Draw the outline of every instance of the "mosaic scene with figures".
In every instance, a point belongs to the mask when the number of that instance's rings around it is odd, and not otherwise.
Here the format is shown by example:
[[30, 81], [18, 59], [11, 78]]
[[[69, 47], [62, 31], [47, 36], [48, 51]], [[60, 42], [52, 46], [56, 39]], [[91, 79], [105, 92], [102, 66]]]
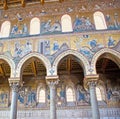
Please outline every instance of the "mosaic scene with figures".
[[100, 0], [58, 0], [1, 0], [0, 3], [0, 88], [0, 119], [120, 119], [120, 0], [106, 0], [108, 1]]

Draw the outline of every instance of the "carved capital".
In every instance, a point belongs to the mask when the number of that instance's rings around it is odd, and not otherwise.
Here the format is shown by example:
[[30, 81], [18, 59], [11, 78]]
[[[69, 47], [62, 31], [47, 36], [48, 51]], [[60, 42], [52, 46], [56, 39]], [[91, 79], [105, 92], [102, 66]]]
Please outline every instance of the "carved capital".
[[96, 86], [97, 83], [99, 78], [99, 75], [87, 75], [86, 77], [85, 75], [84, 82], [84, 88], [87, 89], [90, 87], [88, 86]]
[[59, 82], [58, 76], [47, 76], [46, 78], [46, 82], [50, 88], [55, 88], [55, 87]]
[[18, 83], [12, 83], [11, 85], [12, 91], [17, 92], [18, 92], [20, 87]]
[[10, 86], [14, 92], [18, 92], [20, 87], [20, 78], [10, 78], [9, 80], [9, 84]]

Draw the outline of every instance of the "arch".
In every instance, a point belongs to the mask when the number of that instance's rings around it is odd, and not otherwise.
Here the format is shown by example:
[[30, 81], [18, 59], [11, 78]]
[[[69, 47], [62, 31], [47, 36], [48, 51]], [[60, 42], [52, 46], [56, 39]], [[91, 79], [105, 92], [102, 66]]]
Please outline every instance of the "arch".
[[10, 21], [5, 21], [2, 23], [1, 30], [1, 37], [9, 37], [11, 24]]
[[11, 71], [10, 77], [15, 77], [16, 75], [15, 68], [15, 64], [13, 60], [11, 59], [9, 59], [11, 58], [5, 55], [0, 55], [0, 59], [4, 60], [5, 61], [9, 64]]
[[79, 52], [72, 50], [68, 50], [66, 51], [65, 51], [59, 55], [57, 57], [53, 63], [53, 67], [55, 71], [54, 74], [57, 75], [57, 68], [59, 63], [61, 59], [68, 55], [72, 55], [76, 57], [76, 59], [77, 57], [79, 61], [80, 59], [80, 63], [84, 71], [84, 75], [89, 75], [89, 68], [90, 68], [88, 60], [81, 54]]
[[73, 31], [72, 26], [72, 21], [70, 16], [66, 14], [62, 16], [61, 19], [62, 32], [72, 32]]
[[103, 30], [107, 29], [107, 27], [105, 19], [103, 13], [99, 11], [98, 11], [96, 12], [95, 12], [93, 16], [94, 16], [94, 21], [96, 29], [97, 30]]
[[30, 22], [30, 35], [33, 35], [40, 34], [40, 22], [39, 18], [35, 17], [36, 18], [32, 18]]
[[49, 70], [51, 67], [51, 65], [49, 61], [44, 55], [37, 53], [31, 53], [27, 55], [21, 59], [17, 66], [16, 70], [18, 73], [17, 72], [17, 77], [20, 77], [22, 67], [25, 62], [29, 59], [33, 57], [35, 57], [41, 60], [43, 63], [45, 67], [47, 72], [47, 76], [51, 74], [49, 74]]
[[120, 69], [120, 53], [114, 50], [107, 48], [103, 48], [105, 49], [102, 49], [95, 54], [92, 59], [91, 64], [91, 69], [93, 74], [96, 74], [96, 64], [100, 56], [102, 56], [104, 54], [109, 54], [105, 56], [115, 62], [118, 66]]

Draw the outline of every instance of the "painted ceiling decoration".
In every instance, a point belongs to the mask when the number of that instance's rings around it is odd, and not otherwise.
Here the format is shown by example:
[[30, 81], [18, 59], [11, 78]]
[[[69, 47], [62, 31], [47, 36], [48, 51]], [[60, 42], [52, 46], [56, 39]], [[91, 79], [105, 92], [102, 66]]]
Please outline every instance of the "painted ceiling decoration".
[[[102, 0], [74, 0], [74, 3], [72, 3], [72, 0], [0, 0], [0, 10], [7, 10], [13, 8], [21, 7], [22, 8], [33, 5], [38, 4], [39, 4], [45, 7], [46, 3], [53, 3], [57, 4], [55, 5], [58, 9], [58, 6], [59, 8], [58, 3], [60, 6], [61, 2], [63, 6], [62, 5], [63, 10], [65, 8], [63, 7], [65, 4], [69, 5], [71, 2], [73, 7], [75, 4], [76, 8], [79, 4], [81, 6], [80, 11], [82, 10], [83, 11], [89, 10], [88, 11], [94, 8], [95, 8], [95, 10], [101, 9], [102, 10], [106, 9], [106, 8], [110, 9], [111, 8], [118, 8], [120, 7], [120, 3], [119, 0], [106, 0], [108, 1]], [[95, 7], [92, 6], [96, 5], [95, 6]]]
[[0, 3], [0, 10], [1, 8], [5, 10], [6, 10], [12, 7], [13, 7], [17, 6], [15, 7], [20, 6], [25, 7], [26, 5], [39, 3], [43, 5], [44, 3], [49, 2], [60, 2], [60, 3], [64, 1], [65, 0], [1, 0]]

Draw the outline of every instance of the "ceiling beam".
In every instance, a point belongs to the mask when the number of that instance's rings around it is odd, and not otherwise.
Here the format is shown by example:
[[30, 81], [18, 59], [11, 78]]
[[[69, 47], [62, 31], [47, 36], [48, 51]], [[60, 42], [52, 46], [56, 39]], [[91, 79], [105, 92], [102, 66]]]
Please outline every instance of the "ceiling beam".
[[12, 1], [7, 1], [7, 4], [19, 3], [22, 1], [20, 0], [16, 0]]
[[22, 7], [25, 7], [25, 0], [21, 0]]
[[60, 4], [61, 3], [65, 0], [59, 0]]
[[0, 71], [3, 77], [5, 77], [6, 76], [2, 66], [2, 64], [0, 64]]
[[44, 0], [40, 0], [40, 2], [43, 6], [44, 3]]
[[7, 4], [7, 0], [4, 0], [3, 5], [4, 10], [7, 10], [8, 8]]
[[33, 59], [32, 64], [32, 68], [35, 78], [37, 76], [36, 65], [35, 66], [35, 61]]
[[66, 67], [68, 72], [70, 73], [71, 69], [71, 60], [70, 56], [67, 60], [67, 67]]

